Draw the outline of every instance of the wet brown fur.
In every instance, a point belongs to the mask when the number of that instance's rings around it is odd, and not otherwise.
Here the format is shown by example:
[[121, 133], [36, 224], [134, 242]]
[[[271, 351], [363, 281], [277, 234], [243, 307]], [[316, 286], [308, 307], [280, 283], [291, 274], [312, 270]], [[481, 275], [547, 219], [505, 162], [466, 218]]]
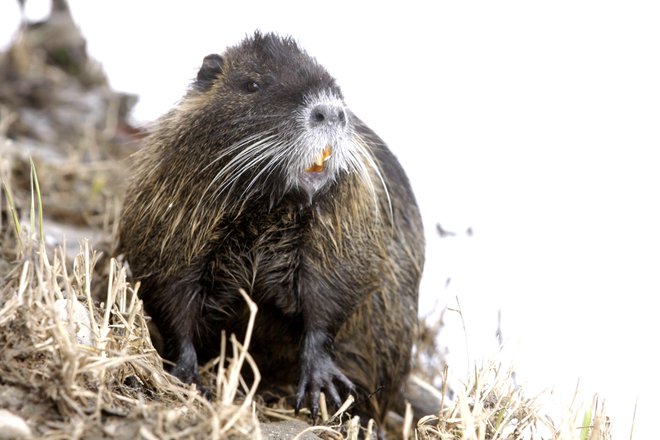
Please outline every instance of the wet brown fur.
[[[409, 370], [410, 352], [417, 323], [417, 292], [423, 264], [423, 234], [419, 213], [405, 174], [384, 143], [354, 115], [350, 114], [352, 140], [369, 154], [377, 168], [368, 167], [368, 179], [355, 173], [343, 173], [310, 201], [295, 192], [280, 191], [277, 172], [271, 180], [261, 182], [248, 200], [239, 199], [240, 191], [217, 193], [222, 181], [212, 184], [222, 164], [213, 162], [220, 148], [215, 131], [223, 135], [225, 144], [246, 136], [253, 127], [227, 115], [243, 114], [248, 103], [240, 96], [221, 101], [228, 75], [245, 70], [240, 46], [227, 50], [222, 71], [208, 89], [190, 91], [181, 104], [162, 119], [133, 160], [137, 164], [124, 206], [117, 251], [124, 254], [136, 279], [142, 281], [141, 297], [166, 340], [165, 356], [176, 362], [178, 354], [173, 334], [191, 333], [200, 363], [217, 354], [221, 329], [243, 335], [249, 314], [237, 290], [246, 289], [260, 307], [250, 350], [259, 365], [265, 386], [295, 386], [300, 379], [303, 338], [310, 328], [323, 329], [332, 359], [353, 384], [358, 398], [355, 413], [382, 421], [393, 400], [400, 397], [401, 386]], [[313, 62], [304, 57], [290, 61], [303, 64]], [[278, 38], [258, 35], [254, 38]], [[184, 374], [183, 380], [195, 380]]]

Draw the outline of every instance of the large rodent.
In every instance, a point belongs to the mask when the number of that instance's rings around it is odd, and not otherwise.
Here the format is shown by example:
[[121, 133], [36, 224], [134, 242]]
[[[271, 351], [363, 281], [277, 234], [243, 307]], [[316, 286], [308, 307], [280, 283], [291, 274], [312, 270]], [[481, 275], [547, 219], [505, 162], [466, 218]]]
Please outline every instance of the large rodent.
[[400, 391], [409, 371], [410, 354], [417, 323], [417, 298], [424, 257], [424, 240], [420, 215], [406, 175], [384, 142], [347, 108], [335, 80], [290, 38], [257, 33], [219, 55], [207, 55], [195, 81], [181, 103], [161, 119], [135, 159], [137, 164], [122, 213], [117, 252], [123, 253], [141, 286], [140, 290], [146, 309], [164, 337], [164, 357], [174, 362], [171, 372], [186, 382], [199, 382], [198, 364], [218, 354], [221, 330], [243, 336], [249, 313], [238, 289], [245, 289], [259, 307], [249, 351], [258, 364], [264, 386], [296, 386], [296, 407], [307, 404], [316, 418], [320, 390], [336, 405], [349, 392], [357, 395], [354, 413], [381, 422]]

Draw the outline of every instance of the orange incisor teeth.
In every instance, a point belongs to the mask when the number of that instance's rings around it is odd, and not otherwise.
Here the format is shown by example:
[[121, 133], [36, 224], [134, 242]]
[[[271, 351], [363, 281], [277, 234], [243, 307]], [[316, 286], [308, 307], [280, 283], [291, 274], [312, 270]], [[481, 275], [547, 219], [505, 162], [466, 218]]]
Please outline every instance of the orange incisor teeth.
[[320, 172], [324, 171], [325, 167], [325, 162], [331, 157], [332, 153], [331, 147], [329, 145], [323, 150], [322, 154], [317, 157], [315, 161], [311, 166], [306, 169], [307, 172]]

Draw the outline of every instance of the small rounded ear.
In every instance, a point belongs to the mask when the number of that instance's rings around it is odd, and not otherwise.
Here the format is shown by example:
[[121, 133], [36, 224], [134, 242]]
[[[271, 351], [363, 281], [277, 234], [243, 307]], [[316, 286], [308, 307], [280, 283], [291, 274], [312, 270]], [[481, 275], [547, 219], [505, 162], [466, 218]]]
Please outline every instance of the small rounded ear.
[[222, 71], [223, 64], [223, 60], [221, 56], [217, 54], [210, 54], [205, 57], [202, 65], [197, 75], [197, 79], [195, 83], [195, 87], [200, 90], [206, 90], [210, 88], [213, 82]]

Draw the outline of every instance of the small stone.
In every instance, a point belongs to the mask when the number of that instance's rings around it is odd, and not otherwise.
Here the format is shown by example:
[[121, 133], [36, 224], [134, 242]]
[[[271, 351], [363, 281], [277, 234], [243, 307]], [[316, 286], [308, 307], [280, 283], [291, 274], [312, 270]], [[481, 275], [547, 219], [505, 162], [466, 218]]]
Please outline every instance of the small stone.
[[31, 436], [31, 430], [25, 421], [20, 417], [6, 410], [0, 410], [0, 439], [23, 439]]
[[[75, 331], [76, 339], [79, 344], [94, 347], [93, 337], [91, 329], [91, 323], [88, 311], [83, 304], [78, 301], [74, 301], [72, 305], [73, 322], [76, 326]], [[60, 299], [55, 301], [54, 306], [60, 318], [63, 322], [70, 322], [69, 311], [69, 300], [65, 299]]]

